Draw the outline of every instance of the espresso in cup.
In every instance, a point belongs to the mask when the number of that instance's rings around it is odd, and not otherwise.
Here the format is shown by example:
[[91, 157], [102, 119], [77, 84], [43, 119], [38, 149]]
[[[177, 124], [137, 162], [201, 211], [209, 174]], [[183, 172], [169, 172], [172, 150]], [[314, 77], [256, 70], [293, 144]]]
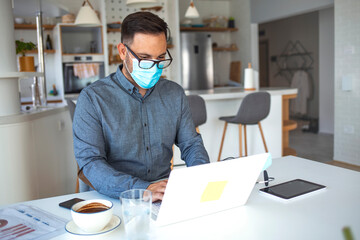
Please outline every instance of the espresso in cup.
[[76, 210], [76, 212], [83, 213], [94, 213], [104, 211], [111, 208], [101, 203], [97, 202], [93, 202], [88, 204], [87, 204], [83, 206]]
[[110, 221], [113, 215], [113, 203], [110, 201], [102, 199], [93, 199], [95, 200], [90, 200], [79, 202], [72, 206], [71, 213], [73, 220], [78, 227], [82, 230], [89, 233], [95, 233], [100, 231], [104, 229], [105, 227]]

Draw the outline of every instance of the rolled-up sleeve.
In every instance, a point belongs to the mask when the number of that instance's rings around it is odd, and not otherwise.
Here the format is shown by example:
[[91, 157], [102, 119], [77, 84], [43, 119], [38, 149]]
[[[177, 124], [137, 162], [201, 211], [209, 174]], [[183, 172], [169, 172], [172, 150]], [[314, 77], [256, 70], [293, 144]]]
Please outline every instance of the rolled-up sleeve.
[[102, 117], [89, 95], [83, 90], [78, 99], [73, 121], [73, 131], [74, 149], [75, 157], [80, 168], [88, 179], [98, 192], [114, 198], [118, 198], [121, 192], [126, 190], [135, 188], [146, 189], [150, 183], [117, 170], [108, 164], [106, 153], [106, 143], [103, 132], [102, 121]]

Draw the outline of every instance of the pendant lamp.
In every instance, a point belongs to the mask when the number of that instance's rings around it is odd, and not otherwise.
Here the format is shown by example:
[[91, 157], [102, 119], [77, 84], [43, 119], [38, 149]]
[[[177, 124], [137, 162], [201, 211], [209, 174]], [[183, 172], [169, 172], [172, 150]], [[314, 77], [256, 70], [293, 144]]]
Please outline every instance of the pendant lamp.
[[199, 13], [196, 8], [193, 2], [193, 0], [191, 0], [190, 4], [185, 14], [185, 17], [188, 18], [198, 18], [200, 17]]
[[159, 4], [159, 0], [127, 0], [126, 5], [132, 7], [147, 7], [154, 6]]
[[75, 21], [75, 25], [86, 27], [96, 26], [101, 25], [101, 23], [94, 9], [89, 1], [90, 0], [85, 0], [82, 5], [78, 13]]

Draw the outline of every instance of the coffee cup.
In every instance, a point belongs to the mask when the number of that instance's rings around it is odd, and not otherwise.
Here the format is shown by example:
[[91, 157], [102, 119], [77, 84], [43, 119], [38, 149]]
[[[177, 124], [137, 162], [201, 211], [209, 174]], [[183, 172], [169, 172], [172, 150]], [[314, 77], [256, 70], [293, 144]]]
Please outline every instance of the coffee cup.
[[89, 233], [94, 233], [103, 230], [110, 221], [112, 217], [113, 213], [113, 204], [111, 201], [100, 199], [95, 199], [93, 200], [89, 200], [80, 202], [73, 205], [71, 209], [71, 213], [74, 223], [82, 230]]

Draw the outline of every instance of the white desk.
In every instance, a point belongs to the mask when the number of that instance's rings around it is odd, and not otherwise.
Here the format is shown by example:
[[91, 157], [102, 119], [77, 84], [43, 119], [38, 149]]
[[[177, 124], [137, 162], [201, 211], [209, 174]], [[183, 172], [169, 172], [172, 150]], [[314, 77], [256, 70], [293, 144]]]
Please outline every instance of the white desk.
[[[273, 160], [273, 164], [268, 170], [269, 175], [276, 178], [272, 185], [278, 183], [293, 179], [300, 178], [328, 186], [325, 191], [288, 203], [273, 200], [257, 192], [263, 185], [256, 185], [246, 205], [244, 206], [188, 221], [156, 229], [157, 239], [234, 239], [343, 239], [342, 229], [345, 225], [350, 227], [356, 240], [360, 238], [360, 173], [353, 171], [295, 157], [289, 156]], [[79, 197], [85, 199], [108, 198], [96, 192], [82, 193], [26, 202], [26, 204], [34, 205], [67, 219], [71, 220], [70, 211], [58, 207], [58, 203], [74, 197]], [[123, 223], [119, 228], [109, 233], [90, 238], [93, 239], [125, 239]], [[79, 239], [79, 236], [64, 233], [54, 239]], [[114, 213], [121, 216], [121, 208], [119, 200], [113, 199], [115, 203]]]

